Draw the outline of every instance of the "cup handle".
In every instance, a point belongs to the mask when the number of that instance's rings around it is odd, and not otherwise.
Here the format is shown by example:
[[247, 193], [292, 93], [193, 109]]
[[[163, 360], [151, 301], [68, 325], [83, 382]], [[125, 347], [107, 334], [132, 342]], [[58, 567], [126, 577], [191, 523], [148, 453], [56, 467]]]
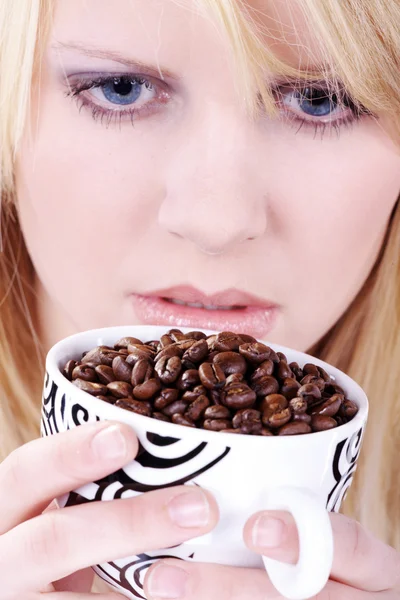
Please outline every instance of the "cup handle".
[[314, 494], [306, 489], [291, 487], [279, 487], [268, 492], [266, 510], [281, 510], [291, 512], [297, 527], [300, 545], [299, 562], [295, 565], [288, 564], [266, 557], [262, 557], [266, 569], [271, 582], [280, 594], [290, 600], [306, 600], [320, 593], [328, 581], [332, 567], [334, 546], [332, 529], [328, 513]]

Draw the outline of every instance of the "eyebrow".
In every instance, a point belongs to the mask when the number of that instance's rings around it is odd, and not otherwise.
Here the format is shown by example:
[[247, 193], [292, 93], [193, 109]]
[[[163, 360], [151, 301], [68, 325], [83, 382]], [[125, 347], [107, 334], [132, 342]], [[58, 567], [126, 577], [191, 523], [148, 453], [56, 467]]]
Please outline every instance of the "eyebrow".
[[80, 42], [55, 42], [51, 48], [57, 51], [64, 50], [71, 50], [76, 51], [85, 56], [116, 62], [125, 66], [132, 70], [142, 72], [151, 76], [167, 78], [177, 80], [181, 79], [179, 77], [168, 69], [158, 65], [156, 66], [147, 64], [135, 59], [130, 58], [119, 52], [113, 49], [101, 48], [93, 46], [89, 46]]

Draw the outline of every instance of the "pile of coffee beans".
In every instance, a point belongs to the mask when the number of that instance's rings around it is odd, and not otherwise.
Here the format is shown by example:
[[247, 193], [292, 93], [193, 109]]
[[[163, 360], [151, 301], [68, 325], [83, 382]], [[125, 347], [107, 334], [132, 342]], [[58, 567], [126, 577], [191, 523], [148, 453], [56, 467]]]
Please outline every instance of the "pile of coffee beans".
[[248, 335], [225, 332], [207, 337], [204, 333], [196, 331], [185, 334], [177, 329], [170, 329], [160, 340], [145, 342], [133, 337], [122, 338], [113, 347], [100, 346], [84, 353], [80, 361], [70, 360], [63, 369], [63, 374], [79, 388], [103, 401], [133, 412], [160, 420], [194, 428], [263, 436], [307, 434], [331, 429], [346, 423], [356, 415], [358, 407], [322, 368], [313, 364], [307, 364], [301, 367], [295, 362], [288, 363], [287, 357]]

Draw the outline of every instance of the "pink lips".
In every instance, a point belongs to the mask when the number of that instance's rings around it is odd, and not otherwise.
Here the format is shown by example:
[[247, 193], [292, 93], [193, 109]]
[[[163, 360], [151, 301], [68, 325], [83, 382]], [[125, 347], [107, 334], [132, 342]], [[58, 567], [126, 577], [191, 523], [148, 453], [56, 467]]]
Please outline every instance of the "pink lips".
[[194, 288], [185, 286], [179, 286], [142, 295], [135, 294], [131, 295], [136, 315], [143, 324], [147, 324], [219, 330], [227, 330], [240, 333], [246, 333], [258, 338], [265, 337], [274, 327], [278, 312], [278, 307], [271, 303], [266, 302], [239, 290], [231, 289], [211, 296], [207, 296]]

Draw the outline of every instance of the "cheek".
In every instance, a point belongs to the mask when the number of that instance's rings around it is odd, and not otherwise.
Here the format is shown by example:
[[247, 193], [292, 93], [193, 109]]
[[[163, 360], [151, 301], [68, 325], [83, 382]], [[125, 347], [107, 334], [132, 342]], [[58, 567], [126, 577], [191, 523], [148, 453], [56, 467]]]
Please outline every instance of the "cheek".
[[302, 145], [302, 151], [286, 157], [293, 167], [291, 177], [281, 177], [276, 189], [276, 201], [271, 204], [272, 217], [279, 232], [284, 267], [292, 274], [292, 285], [281, 292], [287, 301], [290, 327], [293, 332], [301, 326], [303, 338], [305, 330], [310, 333], [309, 346], [334, 324], [347, 308], [362, 286], [368, 276], [380, 249], [388, 222], [400, 190], [400, 157], [394, 146], [380, 134], [376, 125], [364, 124], [349, 133], [344, 133], [339, 140], [328, 140], [320, 143], [316, 139]]
[[162, 188], [154, 174], [162, 171], [151, 148], [151, 134], [145, 136], [140, 129], [129, 125], [106, 127], [92, 121], [89, 113], [79, 115], [76, 105], [63, 98], [61, 102], [56, 95], [49, 95], [42, 99], [39, 130], [31, 143], [25, 138], [19, 157], [17, 168], [17, 190], [21, 220], [28, 246], [38, 271], [54, 268], [54, 262], [58, 261], [77, 272], [84, 256], [86, 268], [100, 259], [109, 265], [132, 244], [132, 238], [146, 227], [162, 194]]

